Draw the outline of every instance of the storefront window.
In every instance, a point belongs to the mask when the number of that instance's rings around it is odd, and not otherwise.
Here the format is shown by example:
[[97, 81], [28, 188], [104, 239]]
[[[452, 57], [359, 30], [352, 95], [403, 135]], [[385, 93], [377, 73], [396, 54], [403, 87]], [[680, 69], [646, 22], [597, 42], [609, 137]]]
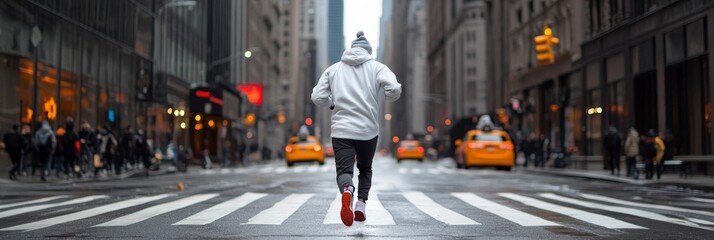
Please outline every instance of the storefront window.
[[588, 147], [588, 155], [602, 155], [602, 116], [603, 110], [602, 106], [600, 90], [596, 88], [594, 89], [588, 90], [587, 95], [588, 108], [587, 109], [587, 135], [589, 149]]
[[583, 155], [582, 149], [584, 137], [582, 133], [584, 129], [582, 124], [583, 110], [584, 106], [582, 101], [583, 93], [583, 88], [581, 82], [581, 72], [577, 72], [568, 76], [567, 83], [568, 87], [565, 98], [567, 107], [565, 109], [565, 119], [566, 117], [565, 126], [566, 131], [565, 134], [565, 146], [568, 153], [572, 155]]

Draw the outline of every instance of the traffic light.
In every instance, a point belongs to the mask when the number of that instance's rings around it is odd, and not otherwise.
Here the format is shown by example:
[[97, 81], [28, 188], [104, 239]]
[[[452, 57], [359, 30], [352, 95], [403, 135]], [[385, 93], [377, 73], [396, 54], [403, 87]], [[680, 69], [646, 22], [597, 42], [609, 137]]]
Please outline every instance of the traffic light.
[[535, 47], [537, 54], [536, 58], [538, 62], [547, 63], [554, 63], [555, 59], [553, 48], [553, 45], [559, 45], [559, 39], [552, 36], [552, 30], [549, 26], [545, 26], [544, 29], [543, 35], [536, 36], [534, 40], [535, 42]]
[[311, 126], [313, 123], [313, 119], [309, 117], [305, 119], [305, 123], [307, 126]]

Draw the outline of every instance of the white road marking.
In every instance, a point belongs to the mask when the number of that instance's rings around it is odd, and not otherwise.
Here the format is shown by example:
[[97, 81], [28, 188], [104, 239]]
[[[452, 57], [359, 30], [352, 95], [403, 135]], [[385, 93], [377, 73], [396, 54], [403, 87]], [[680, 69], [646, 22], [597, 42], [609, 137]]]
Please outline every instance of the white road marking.
[[398, 172], [400, 173], [398, 174], [405, 174], [409, 171], [405, 168], [399, 168]]
[[644, 203], [634, 202], [617, 199], [608, 197], [590, 194], [579, 194], [584, 198], [606, 202], [624, 205], [639, 207], [656, 209], [673, 211], [693, 213], [710, 216], [714, 216], [714, 213], [705, 211], [688, 209], [670, 206]]
[[420, 210], [435, 219], [444, 223], [448, 225], [480, 225], [480, 223], [476, 222], [441, 205], [435, 202], [430, 198], [421, 192], [406, 192], [402, 195]]
[[[366, 215], [367, 219], [365, 222], [366, 225], [395, 225], [394, 219], [391, 214], [387, 211], [379, 200], [377, 194], [374, 192], [370, 194], [370, 198], [367, 202], [366, 207]], [[333, 201], [330, 206], [324, 219], [323, 224], [342, 224], [341, 220], [339, 216], [341, 207], [341, 194], [338, 193]], [[353, 202], [353, 206], [357, 200], [356, 198]]]
[[231, 169], [225, 168], [224, 168], [220, 170], [220, 173], [223, 174], [227, 174], [231, 173]]
[[331, 168], [334, 169], [334, 164], [333, 166], [327, 165], [323, 165], [320, 170], [322, 172], [328, 172]]
[[530, 214], [511, 208], [505, 206], [480, 197], [472, 193], [452, 193], [453, 196], [475, 207], [499, 216], [522, 226], [560, 226], [560, 224], [555, 223]]
[[323, 224], [342, 224], [341, 220], [339, 216], [341, 207], [341, 194], [337, 193], [335, 198], [332, 202], [323, 221]]
[[314, 173], [318, 171], [319, 170], [319, 166], [317, 165], [313, 165], [311, 166], [306, 170], [310, 173]]
[[[366, 203], [366, 207], [365, 212], [366, 218], [365, 225], [394, 225], [396, 224], [391, 214], [384, 207], [380, 201], [376, 193], [372, 193]], [[335, 215], [339, 215], [338, 211]]]
[[686, 217], [685, 219], [692, 222], [699, 224], [708, 225], [714, 225], [714, 222], [712, 222], [705, 220], [696, 218], [692, 218]]
[[287, 171], [287, 167], [283, 166], [282, 167], [278, 167], [275, 171], [277, 173], [285, 173]]
[[281, 225], [284, 221], [298, 210], [307, 200], [313, 196], [313, 194], [291, 194], [281, 201], [277, 203], [272, 207], [262, 211], [257, 215], [251, 218], [246, 224], [256, 224], [277, 225]]
[[6, 228], [0, 230], [1, 231], [24, 230], [31, 231], [73, 221], [84, 219], [103, 214], [139, 205], [164, 198], [174, 194], [162, 194], [157, 196], [141, 197], [132, 199], [114, 203], [78, 212], [55, 217], [34, 222]]
[[48, 197], [32, 200], [25, 201], [8, 204], [0, 205], [0, 209], [9, 208], [18, 206], [27, 205], [33, 204], [46, 202], [54, 200], [61, 198], [65, 198], [69, 196], [61, 195], [60, 196], [56, 196]]
[[553, 204], [532, 198], [510, 193], [499, 193], [500, 196], [523, 203], [523, 204], [544, 210], [554, 212], [575, 218], [593, 224], [612, 229], [646, 229], [646, 228], [626, 222], [610, 217], [598, 214], [588, 212], [572, 208], [565, 207]]
[[297, 173], [301, 173], [306, 170], [306, 167], [303, 165], [299, 166], [295, 166], [293, 169], [293, 172]]
[[233, 171], [234, 174], [242, 174], [248, 172], [248, 169], [244, 168], [234, 168]]
[[714, 230], [710, 228], [701, 226], [695, 223], [681, 219], [672, 218], [653, 212], [630, 208], [607, 205], [591, 202], [583, 201], [571, 198], [561, 196], [550, 193], [544, 193], [539, 196], [546, 198], [575, 205], [618, 213], [631, 215], [634, 216], [664, 222], [681, 225], [709, 230]]
[[191, 216], [173, 224], [174, 225], [204, 225], [209, 224], [221, 218], [226, 216], [231, 213], [238, 210], [255, 201], [268, 195], [267, 194], [259, 193], [253, 193], [249, 192], [243, 194], [240, 196], [227, 201], [221, 203]]
[[263, 168], [259, 171], [262, 173], [268, 173], [272, 171], [273, 171], [273, 167], [268, 166]]
[[412, 168], [411, 171], [412, 174], [421, 174], [422, 172], [420, 169], [416, 168]]
[[109, 196], [103, 195], [96, 195], [94, 196], [89, 196], [71, 200], [66, 201], [57, 203], [45, 204], [24, 207], [22, 208], [18, 208], [0, 212], [0, 218], [3, 218], [17, 215], [32, 212], [38, 211], [46, 209], [69, 205], [78, 204], [89, 202], [98, 199], [106, 198]]
[[150, 218], [176, 210], [187, 207], [192, 205], [218, 196], [218, 194], [199, 194], [195, 195], [170, 202], [150, 207], [134, 213], [120, 217], [110, 221], [100, 224], [93, 226], [96, 227], [126, 226], [144, 221]]
[[711, 203], [714, 203], [714, 199], [696, 198], [698, 197], [691, 197], [688, 199], [701, 202]]
[[440, 171], [436, 169], [428, 169], [428, 171], [427, 169], [428, 173], [435, 175], [440, 174]]
[[448, 174], [453, 174], [455, 171], [452, 169], [447, 168], [440, 165], [438, 165], [437, 168], [442, 172]]

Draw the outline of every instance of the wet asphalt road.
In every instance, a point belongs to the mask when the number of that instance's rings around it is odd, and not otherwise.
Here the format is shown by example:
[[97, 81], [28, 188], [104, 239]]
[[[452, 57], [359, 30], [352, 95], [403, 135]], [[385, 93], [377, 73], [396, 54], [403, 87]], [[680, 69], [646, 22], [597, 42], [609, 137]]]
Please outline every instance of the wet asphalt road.
[[[458, 170], [448, 160], [419, 162], [408, 161], [397, 164], [395, 160], [387, 157], [376, 157], [374, 165], [373, 187], [368, 205], [366, 222], [347, 227], [339, 223], [336, 201], [337, 190], [332, 159], [324, 165], [304, 164], [289, 168], [279, 162], [242, 168], [200, 170], [149, 177], [135, 177], [114, 181], [77, 183], [27, 184], [0, 182], [0, 239], [81, 238], [144, 239], [194, 239], [221, 238], [290, 239], [294, 238], [353, 239], [471, 239], [475, 238], [540, 239], [600, 238], [607, 239], [714, 239], [714, 194], [667, 187], [654, 188], [607, 182], [533, 174], [519, 171], [504, 172], [486, 169]], [[183, 191], [176, 189], [180, 180], [186, 185]]]

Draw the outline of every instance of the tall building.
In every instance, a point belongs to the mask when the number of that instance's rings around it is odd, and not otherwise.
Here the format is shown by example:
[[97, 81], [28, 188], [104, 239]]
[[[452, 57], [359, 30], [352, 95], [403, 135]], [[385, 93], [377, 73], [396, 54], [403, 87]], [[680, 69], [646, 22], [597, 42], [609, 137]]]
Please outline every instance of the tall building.
[[426, 105], [429, 101], [433, 101], [435, 97], [427, 94], [427, 36], [427, 2], [423, 0], [412, 0], [408, 2], [406, 34], [402, 40], [404, 45], [408, 51], [405, 52], [406, 58], [406, 66], [404, 78], [399, 80], [407, 83], [403, 89], [404, 95], [402, 99], [406, 104], [407, 114], [407, 121], [403, 123], [407, 125], [408, 133], [423, 135], [427, 133], [426, 110]]
[[[537, 136], [543, 135], [550, 139], [552, 149], [567, 148], [574, 153], [580, 154], [580, 146], [585, 142], [581, 121], [583, 104], [581, 99], [583, 95], [581, 82], [579, 81], [581, 73], [575, 64], [581, 57], [581, 50], [580, 46], [584, 39], [584, 2], [579, 0], [571, 1], [514, 1], [507, 1], [507, 16], [509, 75], [509, 82], [511, 109], [511, 126], [517, 138], [523, 139], [531, 135]], [[555, 62], [551, 63], [537, 62], [534, 38], [543, 34], [546, 25], [552, 29], [552, 35], [560, 39], [560, 44], [554, 47]], [[591, 135], [591, 144], [600, 146], [601, 140], [599, 135]]]
[[344, 0], [331, 0], [327, 1], [328, 9], [328, 45], [328, 62], [331, 64], [340, 61], [342, 54], [344, 51], [344, 10]]

